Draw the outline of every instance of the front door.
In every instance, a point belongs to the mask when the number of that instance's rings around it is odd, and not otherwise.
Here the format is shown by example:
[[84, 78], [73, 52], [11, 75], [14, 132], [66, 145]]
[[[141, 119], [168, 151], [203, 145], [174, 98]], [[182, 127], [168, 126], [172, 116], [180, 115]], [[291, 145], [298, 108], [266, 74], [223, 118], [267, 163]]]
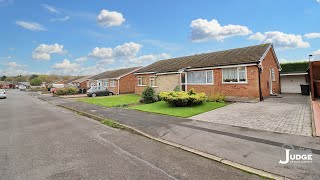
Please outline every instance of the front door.
[[268, 70], [270, 71], [269, 86], [270, 90], [270, 94], [273, 94], [272, 89], [273, 89], [272, 86], [273, 79], [272, 74], [272, 69]]

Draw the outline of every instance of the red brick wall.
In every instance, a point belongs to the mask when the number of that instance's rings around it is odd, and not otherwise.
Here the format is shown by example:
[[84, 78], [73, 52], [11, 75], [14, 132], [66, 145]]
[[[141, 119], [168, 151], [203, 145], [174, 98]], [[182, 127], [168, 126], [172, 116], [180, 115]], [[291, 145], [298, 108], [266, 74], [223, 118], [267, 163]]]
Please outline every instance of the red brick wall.
[[88, 81], [90, 80], [87, 80], [81, 83], [80, 84], [80, 88], [84, 88], [87, 89], [91, 87], [88, 87]]
[[207, 94], [208, 95], [212, 94], [221, 93], [226, 96], [246, 97], [253, 98], [259, 98], [258, 73], [258, 67], [256, 66], [251, 66], [247, 67], [247, 83], [245, 84], [223, 84], [222, 81], [222, 69], [215, 69], [213, 70], [214, 76], [214, 84], [212, 85], [192, 85], [188, 84], [186, 89], [190, 90], [192, 87], [197, 92], [203, 92]]
[[275, 73], [275, 81], [272, 82], [272, 87], [273, 93], [280, 93], [279, 73], [279, 70], [277, 66], [275, 58], [271, 50], [270, 49], [265, 58], [262, 62], [262, 67], [263, 69], [261, 75], [261, 85], [262, 95], [263, 97], [267, 97], [270, 96], [270, 89], [269, 85], [270, 75], [270, 69], [273, 68]]
[[136, 78], [133, 74], [133, 73], [130, 74], [125, 76], [120, 79], [120, 85], [119, 83], [120, 89], [120, 94], [124, 94], [133, 93], [135, 92], [135, 88], [136, 84], [137, 83]]

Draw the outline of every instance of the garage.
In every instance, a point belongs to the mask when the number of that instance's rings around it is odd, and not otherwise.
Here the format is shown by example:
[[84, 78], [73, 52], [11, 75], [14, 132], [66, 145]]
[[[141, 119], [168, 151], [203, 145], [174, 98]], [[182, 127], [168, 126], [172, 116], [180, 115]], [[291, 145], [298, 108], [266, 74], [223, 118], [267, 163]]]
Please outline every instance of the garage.
[[307, 73], [302, 73], [298, 74], [282, 74], [280, 75], [281, 81], [281, 92], [284, 93], [301, 93], [301, 89], [300, 86], [301, 84], [305, 85], [308, 84], [307, 79]]
[[300, 85], [307, 85], [309, 84], [309, 80], [308, 71], [309, 63], [307, 62], [296, 62], [292, 63], [284, 63], [280, 65], [282, 69], [280, 73], [281, 92], [284, 93], [301, 93], [301, 89]]

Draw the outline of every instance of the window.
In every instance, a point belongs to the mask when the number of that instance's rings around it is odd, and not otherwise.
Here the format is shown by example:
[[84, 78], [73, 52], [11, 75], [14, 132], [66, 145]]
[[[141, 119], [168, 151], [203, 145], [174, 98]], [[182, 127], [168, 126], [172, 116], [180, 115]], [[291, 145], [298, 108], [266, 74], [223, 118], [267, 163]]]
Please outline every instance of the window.
[[242, 83], [247, 82], [247, 75], [246, 67], [238, 67], [234, 68], [224, 68], [222, 74], [223, 72], [223, 82], [226, 83]]
[[271, 75], [272, 81], [276, 81], [275, 76], [275, 72], [273, 68], [271, 70]]
[[187, 84], [213, 84], [213, 71], [211, 70], [209, 71], [195, 71], [187, 72]]
[[110, 87], [115, 87], [115, 80], [110, 80]]
[[156, 87], [156, 77], [150, 77], [150, 86], [152, 87]]
[[144, 77], [138, 77], [138, 86], [145, 86], [144, 81]]
[[108, 80], [103, 80], [102, 83], [103, 88], [104, 87], [108, 87]]

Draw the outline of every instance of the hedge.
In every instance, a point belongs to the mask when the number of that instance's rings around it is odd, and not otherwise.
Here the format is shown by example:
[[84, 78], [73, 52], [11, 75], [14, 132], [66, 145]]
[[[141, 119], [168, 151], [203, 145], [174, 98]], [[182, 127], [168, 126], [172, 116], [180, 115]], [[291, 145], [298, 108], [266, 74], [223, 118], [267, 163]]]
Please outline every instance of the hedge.
[[58, 95], [71, 95], [78, 94], [78, 91], [80, 91], [76, 88], [70, 87], [72, 88], [62, 88], [57, 90], [56, 93]]
[[174, 106], [181, 107], [188, 106], [192, 106], [201, 104], [206, 101], [206, 94], [204, 93], [195, 93], [193, 89], [192, 89], [187, 92], [182, 91], [164, 92], [160, 92], [159, 96], [161, 100], [162, 100]]

